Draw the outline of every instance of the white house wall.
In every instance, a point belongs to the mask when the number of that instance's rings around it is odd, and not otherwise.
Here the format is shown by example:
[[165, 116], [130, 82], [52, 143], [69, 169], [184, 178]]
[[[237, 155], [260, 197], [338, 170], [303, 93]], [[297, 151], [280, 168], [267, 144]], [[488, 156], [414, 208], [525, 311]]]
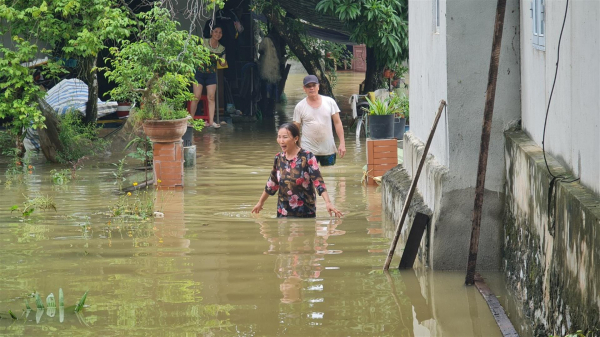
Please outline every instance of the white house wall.
[[[496, 8], [496, 0], [440, 0], [440, 26], [436, 32], [434, 17], [436, 0], [409, 0], [410, 92], [411, 130], [404, 138], [404, 166], [410, 175], [414, 176], [441, 99], [445, 99], [448, 104], [447, 113], [443, 114], [429, 151], [431, 157], [426, 161], [417, 188], [425, 203], [431, 210], [432, 216], [428, 239], [421, 247], [428, 250], [429, 265], [436, 270], [463, 270], [467, 260], [483, 115]], [[520, 116], [519, 13], [518, 0], [508, 0], [504, 28], [493, 122], [488, 161], [478, 265], [480, 269], [500, 269], [500, 258], [504, 180], [504, 142], [503, 131]], [[387, 189], [384, 198], [390, 206], [398, 202], [392, 198], [398, 195]], [[383, 184], [392, 183], [393, 177], [385, 175]]]
[[[417, 138], [426, 141], [430, 132], [440, 100], [447, 99], [447, 71], [445, 14], [446, 0], [440, 0], [440, 22], [439, 31], [436, 33], [434, 18], [434, 5], [436, 0], [411, 0], [409, 4], [409, 20], [410, 24], [409, 35], [410, 83], [410, 130]], [[434, 155], [439, 163], [445, 166], [449, 166], [448, 149], [448, 132], [446, 116], [444, 113], [439, 122], [435, 136], [429, 152]]]
[[[600, 29], [600, 2], [596, 0], [571, 0], [561, 43], [559, 69], [547, 123], [545, 146], [546, 150], [581, 179], [581, 183], [596, 193], [600, 193], [600, 138], [599, 134], [600, 110], [600, 45], [599, 41]], [[522, 108], [523, 130], [541, 147], [545, 114], [555, 72], [558, 42], [565, 11], [566, 0], [546, 0], [546, 50], [542, 51], [534, 48], [532, 42], [532, 19], [529, 14], [530, 0], [521, 0], [521, 7], [525, 9], [521, 16]]]
[[[446, 187], [450, 190], [475, 187], [480, 140], [496, 5], [495, 0], [440, 0], [440, 27], [436, 33], [434, 21], [434, 5], [436, 0], [414, 0], [409, 3], [409, 18], [410, 78], [411, 133], [423, 142], [427, 140], [440, 99], [445, 99], [448, 103], [447, 113], [443, 114], [429, 151], [439, 163], [449, 168], [451, 178]], [[508, 0], [507, 5], [499, 71], [486, 182], [486, 189], [493, 191], [503, 191], [503, 150], [504, 142], [503, 131], [520, 116], [520, 104], [518, 92], [520, 76], [518, 0]], [[425, 191], [425, 186], [420, 183], [419, 187]], [[412, 175], [411, 168], [407, 168]]]

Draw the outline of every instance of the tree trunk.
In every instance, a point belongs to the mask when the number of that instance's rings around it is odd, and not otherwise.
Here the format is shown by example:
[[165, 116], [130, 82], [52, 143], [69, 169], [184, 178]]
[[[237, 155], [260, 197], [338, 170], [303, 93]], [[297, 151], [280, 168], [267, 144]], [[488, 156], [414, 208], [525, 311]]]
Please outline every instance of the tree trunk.
[[278, 85], [279, 95], [279, 99], [284, 92], [284, 91], [286, 83], [291, 67], [290, 63], [286, 65], [284, 65], [284, 67], [281, 73], [281, 77], [280, 81]]
[[311, 53], [301, 40], [299, 33], [292, 29], [293, 25], [288, 24], [277, 8], [273, 8], [271, 5], [267, 5], [263, 12], [272, 25], [276, 33], [282, 38], [302, 64], [307, 72], [317, 76], [319, 80], [320, 88], [319, 93], [327, 96], [334, 97], [331, 85], [330, 84], [321, 65], [320, 58]]
[[40, 145], [42, 152], [47, 160], [54, 163], [58, 163], [58, 152], [62, 151], [63, 147], [58, 135], [58, 126], [59, 122], [53, 109], [44, 99], [38, 98], [37, 102], [42, 113], [45, 118], [45, 124], [46, 128], [39, 128], [38, 132], [40, 140]]
[[383, 71], [383, 67], [380, 67], [377, 63], [375, 55], [375, 49], [371, 47], [367, 47], [367, 56], [366, 63], [367, 67], [365, 75], [365, 83], [362, 94], [365, 94], [369, 92], [375, 91], [378, 87], [381, 80], [381, 74]]
[[98, 99], [98, 83], [96, 66], [97, 62], [97, 57], [89, 58], [84, 60], [84, 76], [86, 80], [88, 87], [88, 101], [86, 105], [86, 114], [83, 120], [88, 124], [96, 122], [98, 117], [97, 103]]
[[24, 140], [23, 131], [19, 131], [17, 134], [16, 138], [15, 147], [17, 151], [16, 154], [22, 163], [25, 156], [26, 150], [24, 143]]
[[284, 91], [287, 79], [291, 66], [292, 65], [287, 64], [286, 45], [285, 41], [275, 32], [268, 34], [275, 46], [280, 64], [279, 65], [280, 73], [281, 77], [277, 85], [278, 91], [276, 102], [280, 102], [281, 95], [285, 92]]

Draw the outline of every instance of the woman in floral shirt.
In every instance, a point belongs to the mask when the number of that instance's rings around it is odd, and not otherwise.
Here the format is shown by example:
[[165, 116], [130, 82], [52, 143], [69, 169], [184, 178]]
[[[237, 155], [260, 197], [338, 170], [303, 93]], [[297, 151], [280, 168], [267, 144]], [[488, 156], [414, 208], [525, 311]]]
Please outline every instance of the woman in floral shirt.
[[285, 123], [279, 127], [277, 140], [283, 151], [275, 156], [273, 169], [262, 194], [252, 213], [259, 213], [263, 208], [264, 203], [269, 196], [278, 192], [277, 217], [316, 217], [316, 197], [315, 188], [318, 193], [325, 200], [327, 209], [330, 215], [341, 217], [342, 213], [331, 204], [328, 194], [315, 157], [312, 153], [304, 150], [299, 145], [299, 130], [297, 126], [291, 123]]

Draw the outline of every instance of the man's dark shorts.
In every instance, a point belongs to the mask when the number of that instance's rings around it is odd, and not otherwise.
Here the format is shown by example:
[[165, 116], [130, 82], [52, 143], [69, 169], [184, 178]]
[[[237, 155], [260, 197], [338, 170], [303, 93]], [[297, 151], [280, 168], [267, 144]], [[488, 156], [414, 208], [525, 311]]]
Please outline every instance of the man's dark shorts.
[[213, 85], [217, 84], [217, 78], [216, 73], [206, 73], [198, 71], [196, 71], [195, 76], [195, 78], [199, 85], [206, 86]]
[[331, 166], [335, 165], [336, 161], [336, 153], [329, 155], [315, 155], [316, 159], [320, 166]]

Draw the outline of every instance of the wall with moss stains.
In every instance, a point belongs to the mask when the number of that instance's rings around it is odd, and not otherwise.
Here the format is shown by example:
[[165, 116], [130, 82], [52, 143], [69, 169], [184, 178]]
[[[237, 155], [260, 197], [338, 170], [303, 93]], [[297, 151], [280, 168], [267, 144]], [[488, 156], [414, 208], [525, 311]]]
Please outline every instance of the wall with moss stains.
[[[570, 183], [558, 182], [549, 204], [549, 190], [551, 179], [545, 164], [542, 149], [522, 131], [505, 132], [506, 141], [505, 146], [506, 179], [504, 221], [503, 267], [510, 286], [522, 304], [522, 313], [533, 322], [535, 335], [564, 334], [578, 330], [600, 330], [600, 268], [596, 267], [596, 262], [600, 262], [600, 198], [577, 182]], [[546, 153], [549, 167], [554, 175], [567, 175], [565, 169], [553, 158]]]

